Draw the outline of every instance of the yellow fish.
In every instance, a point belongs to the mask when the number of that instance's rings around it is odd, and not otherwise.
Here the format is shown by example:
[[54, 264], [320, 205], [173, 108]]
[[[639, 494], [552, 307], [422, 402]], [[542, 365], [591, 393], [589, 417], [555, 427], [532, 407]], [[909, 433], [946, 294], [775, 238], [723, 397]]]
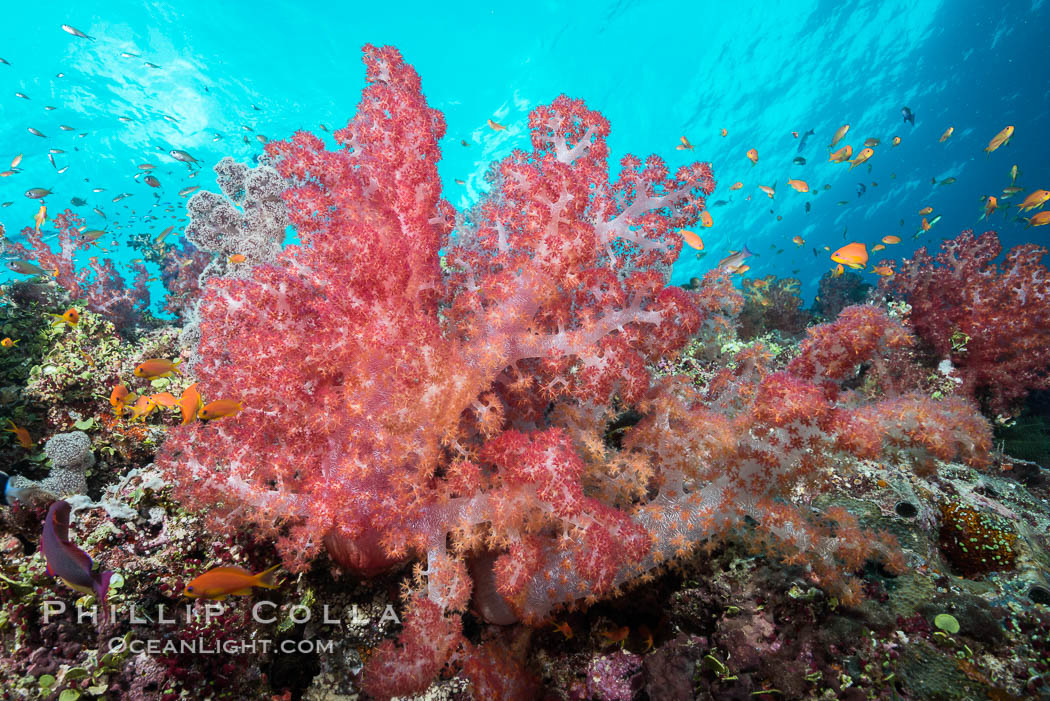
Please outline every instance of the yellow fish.
[[1001, 146], [1008, 143], [1014, 132], [1014, 126], [1011, 125], [1006, 127], [1002, 130], [994, 137], [992, 139], [984, 150], [989, 154]]
[[1050, 199], [1050, 191], [1044, 190], [1036, 190], [1028, 195], [1023, 202], [1018, 205], [1020, 212], [1040, 207]]
[[1035, 227], [1047, 225], [1050, 221], [1050, 210], [1043, 211], [1036, 214], [1027, 220], [1029, 227]]
[[954, 127], [950, 126], [942, 135], [939, 140], [939, 142], [943, 143], [951, 136], [954, 131]]
[[829, 147], [833, 149], [838, 142], [844, 137], [850, 128], [850, 124], [845, 124], [838, 129], [835, 133]]
[[57, 319], [52, 324], [52, 326], [65, 323], [71, 326], [76, 326], [78, 323], [80, 318], [79, 311], [75, 308], [71, 308], [62, 314], [49, 314]]
[[866, 147], [860, 151], [856, 159], [851, 161], [851, 170], [858, 165], [867, 161], [873, 155], [874, 151], [871, 147]]

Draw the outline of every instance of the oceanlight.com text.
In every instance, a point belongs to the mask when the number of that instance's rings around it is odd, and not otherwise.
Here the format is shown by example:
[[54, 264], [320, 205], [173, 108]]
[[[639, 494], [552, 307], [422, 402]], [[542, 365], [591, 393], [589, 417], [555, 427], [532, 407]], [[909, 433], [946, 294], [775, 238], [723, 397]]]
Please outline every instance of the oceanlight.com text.
[[288, 654], [297, 653], [331, 653], [334, 649], [334, 640], [282, 640], [276, 643], [272, 640], [264, 639], [245, 641], [228, 640], [219, 642], [210, 642], [198, 639], [182, 640], [126, 640], [120, 636], [109, 639], [108, 652], [115, 653], [129, 651], [133, 654], [161, 655], [180, 654], [224, 654], [228, 655], [247, 654], [267, 654], [272, 651]]

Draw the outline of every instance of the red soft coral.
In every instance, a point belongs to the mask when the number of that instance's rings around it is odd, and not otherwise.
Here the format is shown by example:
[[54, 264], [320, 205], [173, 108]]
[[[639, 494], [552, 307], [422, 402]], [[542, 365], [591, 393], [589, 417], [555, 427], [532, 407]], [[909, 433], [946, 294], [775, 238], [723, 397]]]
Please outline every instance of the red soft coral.
[[911, 305], [910, 322], [916, 333], [941, 358], [949, 358], [963, 382], [961, 392], [980, 401], [990, 412], [1012, 412], [1029, 391], [1050, 388], [1050, 274], [1041, 261], [1047, 250], [1033, 243], [1012, 248], [999, 263], [995, 262], [1002, 249], [995, 232], [987, 232], [976, 238], [969, 229], [950, 241], [943, 242], [941, 252], [932, 257], [924, 246], [898, 266], [893, 277], [883, 278], [880, 284], [891, 293], [904, 298]]
[[[440, 566], [451, 533], [454, 548], [485, 547], [503, 554], [544, 539], [541, 557], [553, 558], [563, 537], [586, 548], [592, 561], [564, 597], [603, 593], [624, 561], [637, 554], [646, 537], [625, 514], [583, 495], [583, 468], [573, 446], [546, 418], [550, 402], [629, 400], [649, 391], [649, 363], [683, 345], [715, 309], [712, 292], [697, 294], [666, 285], [682, 242], [675, 228], [693, 223], [714, 183], [707, 164], [684, 165], [672, 176], [659, 158], [625, 158], [619, 181], [609, 182], [605, 119], [579, 101], [561, 97], [530, 115], [534, 150], [516, 151], [492, 168], [492, 190], [472, 212], [458, 218], [442, 196], [437, 169], [445, 120], [425, 103], [418, 76], [394, 48], [365, 48], [368, 83], [355, 117], [333, 136], [343, 147], [328, 151], [320, 139], [304, 132], [266, 147], [282, 176], [294, 184], [283, 194], [302, 245], [286, 247], [274, 264], [257, 266], [243, 279], [209, 279], [199, 307], [201, 338], [195, 370], [205, 398], [236, 395], [246, 407], [237, 417], [179, 428], [158, 458], [198, 502], [214, 504], [225, 529], [248, 525], [275, 539], [287, 565], [302, 569], [323, 545], [343, 565], [368, 574], [415, 553], [436, 563], [424, 571], [432, 598], [447, 603], [461, 598], [461, 584], [438, 581], [458, 568]], [[520, 600], [530, 595], [501, 565], [503, 591]]]
[[80, 251], [89, 249], [94, 245], [94, 241], [81, 235], [83, 220], [68, 209], [53, 218], [57, 233], [59, 249], [56, 253], [44, 240], [44, 231], [27, 226], [20, 234], [30, 243], [28, 247], [16, 241], [7, 241], [8, 254], [31, 260], [36, 260], [39, 266], [52, 273], [57, 282], [73, 299], [85, 301], [87, 308], [108, 318], [121, 330], [132, 328], [140, 321], [150, 302], [147, 279], [149, 271], [139, 262], [130, 265], [135, 274], [134, 284], [128, 287], [111, 259], [88, 258], [88, 266], [77, 270], [73, 257]]

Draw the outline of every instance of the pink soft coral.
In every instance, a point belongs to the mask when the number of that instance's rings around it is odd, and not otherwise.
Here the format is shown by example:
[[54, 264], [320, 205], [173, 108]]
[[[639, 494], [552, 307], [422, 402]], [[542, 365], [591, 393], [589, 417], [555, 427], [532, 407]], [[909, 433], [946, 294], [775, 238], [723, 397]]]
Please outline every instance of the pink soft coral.
[[1031, 390], [1050, 388], [1050, 274], [1041, 261], [1047, 249], [1031, 243], [1013, 247], [997, 265], [995, 261], [1003, 249], [994, 231], [975, 238], [969, 229], [950, 241], [943, 242], [941, 252], [932, 257], [924, 246], [898, 266], [893, 276], [881, 279], [883, 288], [905, 299], [911, 305], [910, 322], [918, 336], [941, 358], [949, 358], [963, 382], [961, 392], [978, 400], [991, 412], [1012, 412]]
[[[702, 296], [664, 285], [682, 243], [674, 228], [694, 222], [714, 184], [706, 163], [681, 167], [673, 177], [659, 158], [625, 158], [619, 181], [608, 182], [606, 120], [564, 96], [531, 114], [533, 152], [516, 151], [492, 170], [493, 195], [460, 221], [441, 195], [437, 166], [445, 121], [424, 101], [418, 77], [393, 48], [365, 48], [368, 82], [357, 116], [334, 136], [344, 147], [331, 152], [307, 132], [267, 147], [284, 177], [298, 183], [284, 194], [302, 245], [286, 247], [274, 265], [258, 266], [247, 279], [211, 279], [202, 299], [198, 375], [205, 397], [236, 396], [247, 408], [234, 419], [184, 427], [167, 443], [161, 460], [200, 502], [227, 505], [228, 527], [246, 523], [275, 538], [289, 565], [303, 568], [323, 544], [345, 564], [370, 573], [412, 553], [426, 553], [431, 596], [450, 609], [466, 605], [460, 553], [445, 553], [448, 532], [460, 533], [457, 548], [486, 546], [525, 553], [541, 534], [572, 532], [590, 549], [592, 583], [579, 594], [599, 592], [621, 563], [637, 555], [645, 539], [625, 515], [582, 493], [580, 467], [572, 446], [545, 419], [548, 403], [575, 399], [606, 403], [615, 394], [630, 401], [649, 390], [647, 362], [684, 344], [727, 286], [712, 284]], [[517, 582], [513, 567], [498, 565], [501, 582]]]

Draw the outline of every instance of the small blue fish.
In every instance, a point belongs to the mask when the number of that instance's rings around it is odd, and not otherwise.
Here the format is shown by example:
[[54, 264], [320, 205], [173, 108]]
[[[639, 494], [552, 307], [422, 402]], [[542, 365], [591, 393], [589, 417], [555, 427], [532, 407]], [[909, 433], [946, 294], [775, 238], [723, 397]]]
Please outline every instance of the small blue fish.
[[103, 617], [105, 620], [105, 604], [109, 583], [113, 573], [109, 571], [97, 572], [92, 570], [92, 561], [89, 555], [69, 541], [68, 534], [71, 507], [65, 500], [59, 500], [52, 504], [45, 519], [41, 540], [41, 549], [45, 558], [48, 574], [60, 580], [74, 590], [89, 595], [94, 594], [103, 610]]
[[34, 497], [42, 495], [41, 491], [34, 487], [16, 487], [11, 484], [10, 476], [4, 472], [0, 472], [0, 505], [13, 506], [15, 501], [26, 502]]
[[808, 137], [814, 134], [814, 130], [810, 129], [805, 133], [803, 134], [798, 147], [797, 153], [801, 153], [805, 147]]

